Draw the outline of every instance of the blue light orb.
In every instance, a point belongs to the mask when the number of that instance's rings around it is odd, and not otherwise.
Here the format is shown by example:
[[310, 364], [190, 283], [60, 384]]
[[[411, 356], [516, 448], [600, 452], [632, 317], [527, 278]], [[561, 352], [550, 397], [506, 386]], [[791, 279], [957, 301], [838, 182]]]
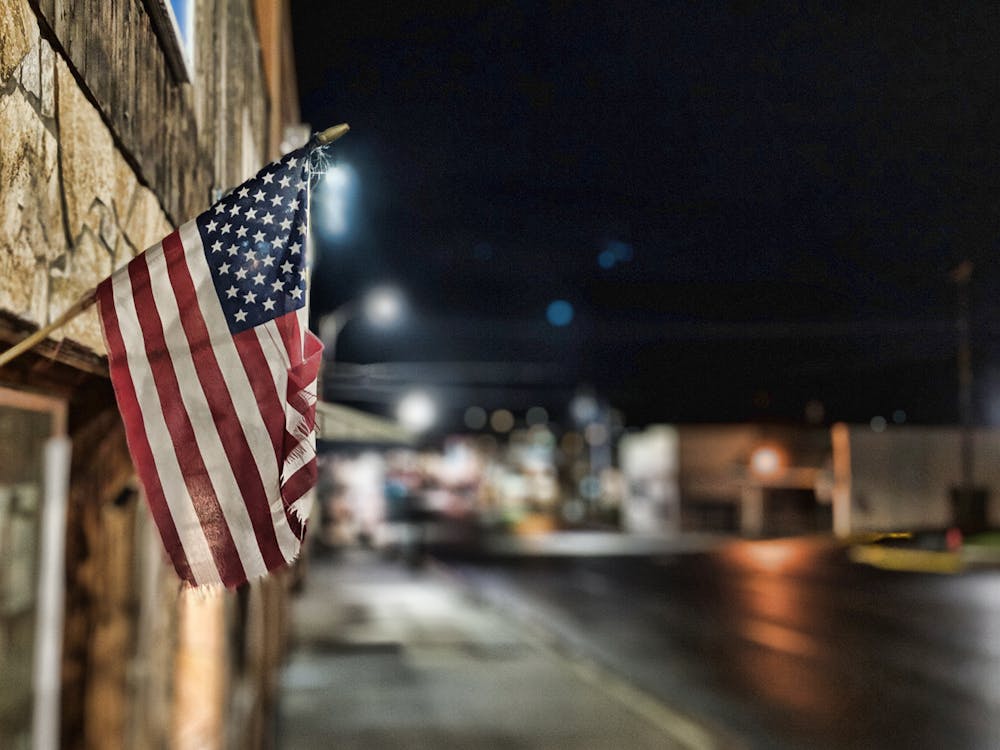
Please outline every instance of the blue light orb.
[[569, 325], [574, 316], [574, 311], [573, 307], [568, 301], [562, 300], [555, 300], [548, 305], [546, 313], [547, 318], [550, 324], [557, 327], [563, 327]]
[[631, 260], [633, 256], [633, 249], [631, 245], [625, 242], [618, 240], [614, 240], [608, 243], [607, 248], [604, 252], [610, 252], [617, 261], [623, 262], [627, 262]]
[[617, 257], [613, 251], [609, 250], [605, 250], [600, 253], [598, 257], [598, 263], [602, 269], [611, 269], [615, 264], [617, 260]]

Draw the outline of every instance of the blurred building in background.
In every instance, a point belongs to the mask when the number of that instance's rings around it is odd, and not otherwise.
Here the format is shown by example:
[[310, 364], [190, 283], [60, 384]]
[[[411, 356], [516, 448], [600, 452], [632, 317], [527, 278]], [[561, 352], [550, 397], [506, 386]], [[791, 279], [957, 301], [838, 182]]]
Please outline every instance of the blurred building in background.
[[[235, 593], [211, 597], [184, 593], [168, 567], [135, 480], [110, 382], [96, 312], [91, 308], [34, 350], [0, 369], [0, 706], [0, 748], [25, 748], [58, 725], [60, 734], [38, 745], [71, 748], [253, 748], [267, 745], [277, 666], [284, 636], [283, 603], [288, 580], [279, 576]], [[59, 315], [83, 293], [283, 151], [301, 144], [287, 0], [129, 0], [99, 4], [62, 0], [0, 0], [0, 340], [5, 348]], [[60, 495], [68, 500], [64, 528], [57, 512]]]
[[[439, 550], [455, 546], [475, 552], [487, 551], [500, 536], [535, 536], [570, 530], [620, 532], [642, 546], [646, 541], [704, 532], [752, 538], [814, 534], [845, 536], [856, 532], [940, 529], [955, 525], [969, 532], [1000, 526], [1000, 507], [986, 502], [976, 505], [977, 515], [956, 506], [955, 488], [960, 486], [960, 429], [906, 425], [876, 425], [836, 424], [832, 426], [757, 424], [652, 425], [640, 430], [624, 430], [596, 441], [613, 449], [614, 462], [600, 455], [595, 468], [585, 433], [553, 423], [491, 434], [456, 434], [422, 448], [397, 438], [401, 429], [372, 426], [366, 443], [350, 434], [324, 442], [319, 496], [322, 515], [320, 544], [330, 549], [362, 544], [409, 552], [415, 539]], [[989, 497], [1000, 491], [1000, 431], [981, 429], [974, 432], [976, 486]]]
[[963, 503], [959, 491], [966, 478], [962, 476], [963, 429], [956, 427], [922, 426], [885, 426], [877, 424], [875, 430], [869, 425], [836, 425], [833, 430], [836, 490], [843, 493], [844, 514], [838, 520], [841, 528], [851, 531], [868, 530], [938, 528], [954, 525], [969, 533], [1000, 527], [1000, 508], [995, 500], [1000, 494], [1000, 430], [980, 428], [971, 431], [972, 480], [981, 501], [971, 504]]

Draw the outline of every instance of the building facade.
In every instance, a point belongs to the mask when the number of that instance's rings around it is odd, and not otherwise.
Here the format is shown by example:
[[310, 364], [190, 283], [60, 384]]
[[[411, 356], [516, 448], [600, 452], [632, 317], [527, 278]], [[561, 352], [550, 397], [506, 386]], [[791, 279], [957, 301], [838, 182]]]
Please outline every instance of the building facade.
[[[184, 591], [166, 562], [134, 475], [110, 382], [98, 319], [92, 307], [31, 351], [0, 368], [0, 692], [0, 747], [59, 746], [67, 748], [267, 747], [283, 638], [287, 579], [280, 575], [245, 589], [209, 597]], [[103, 3], [63, 0], [0, 0], [0, 351], [55, 318], [104, 278], [285, 150], [301, 145], [287, 0], [119, 0]]]

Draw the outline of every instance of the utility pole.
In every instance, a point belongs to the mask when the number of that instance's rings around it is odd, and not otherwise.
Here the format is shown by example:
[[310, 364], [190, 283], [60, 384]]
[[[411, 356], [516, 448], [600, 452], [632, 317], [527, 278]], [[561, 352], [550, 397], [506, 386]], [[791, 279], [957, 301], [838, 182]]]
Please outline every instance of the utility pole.
[[974, 471], [973, 396], [973, 373], [971, 357], [971, 322], [970, 284], [974, 264], [966, 258], [949, 274], [957, 289], [957, 310], [956, 327], [958, 338], [957, 364], [958, 368], [958, 405], [960, 428], [960, 484], [952, 490], [953, 521], [962, 531], [977, 532], [987, 527], [987, 492], [975, 486]]
[[961, 469], [961, 488], [967, 492], [973, 485], [974, 447], [972, 437], [972, 379], [969, 287], [973, 269], [972, 261], [964, 260], [951, 272], [951, 277], [957, 288], [957, 316], [956, 325], [958, 337], [958, 406], [961, 435], [960, 461]]

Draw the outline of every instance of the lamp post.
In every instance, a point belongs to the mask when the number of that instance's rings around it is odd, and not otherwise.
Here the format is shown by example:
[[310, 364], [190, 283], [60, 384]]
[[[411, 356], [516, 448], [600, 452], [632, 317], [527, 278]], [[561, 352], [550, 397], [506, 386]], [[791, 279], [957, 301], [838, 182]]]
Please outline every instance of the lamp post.
[[[402, 293], [394, 287], [384, 285], [373, 288], [360, 298], [344, 303], [332, 312], [322, 316], [319, 321], [318, 334], [324, 345], [323, 362], [335, 360], [335, 356], [337, 340], [344, 327], [352, 320], [360, 315], [366, 317], [370, 322], [379, 327], [387, 327], [398, 321], [402, 314], [404, 305]], [[321, 368], [320, 383], [324, 383], [323, 373]]]
[[335, 359], [337, 338], [347, 323], [361, 314], [376, 326], [385, 327], [397, 322], [403, 312], [403, 297], [398, 289], [388, 286], [378, 286], [367, 292], [362, 298], [353, 300], [343, 304], [332, 312], [322, 316], [319, 322], [319, 335], [325, 346], [325, 359], [331, 360]]

